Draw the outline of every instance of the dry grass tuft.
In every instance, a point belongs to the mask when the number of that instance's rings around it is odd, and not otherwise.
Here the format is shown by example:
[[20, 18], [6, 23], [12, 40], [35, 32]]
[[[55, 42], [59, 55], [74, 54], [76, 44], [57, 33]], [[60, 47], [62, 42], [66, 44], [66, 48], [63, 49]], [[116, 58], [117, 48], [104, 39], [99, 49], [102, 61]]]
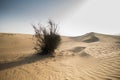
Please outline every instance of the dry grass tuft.
[[59, 45], [61, 40], [61, 36], [57, 33], [58, 27], [55, 23], [50, 20], [49, 20], [48, 24], [50, 25], [46, 26], [39, 25], [39, 28], [37, 28], [37, 27], [33, 25], [33, 27], [35, 31], [35, 36], [37, 40], [35, 44], [37, 45], [34, 47], [34, 48], [38, 54], [43, 55], [47, 55], [48, 54], [53, 55], [53, 54], [55, 50]]

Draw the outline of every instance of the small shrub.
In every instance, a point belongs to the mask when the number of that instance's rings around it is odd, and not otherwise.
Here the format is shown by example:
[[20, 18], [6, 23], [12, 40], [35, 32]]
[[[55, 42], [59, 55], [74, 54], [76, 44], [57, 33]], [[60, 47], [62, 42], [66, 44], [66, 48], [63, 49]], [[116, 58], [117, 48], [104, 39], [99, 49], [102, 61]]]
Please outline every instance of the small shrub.
[[37, 28], [37, 27], [33, 25], [33, 27], [35, 31], [35, 35], [34, 35], [37, 40], [35, 44], [36, 46], [34, 48], [38, 54], [43, 55], [47, 55], [48, 54], [53, 55], [53, 54], [55, 50], [59, 45], [61, 40], [61, 36], [57, 33], [58, 27], [57, 25], [50, 20], [49, 20], [48, 24], [50, 25], [46, 26], [39, 25], [39, 28]]

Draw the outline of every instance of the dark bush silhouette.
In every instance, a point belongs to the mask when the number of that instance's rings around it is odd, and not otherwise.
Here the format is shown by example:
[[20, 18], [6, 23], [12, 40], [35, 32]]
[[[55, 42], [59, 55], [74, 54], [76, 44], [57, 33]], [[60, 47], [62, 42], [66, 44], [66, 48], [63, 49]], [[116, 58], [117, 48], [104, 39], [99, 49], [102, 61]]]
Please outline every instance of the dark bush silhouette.
[[58, 27], [57, 25], [50, 20], [49, 20], [48, 24], [50, 25], [46, 26], [39, 25], [39, 29], [35, 26], [33, 24], [33, 27], [35, 31], [35, 36], [37, 40], [35, 44], [37, 45], [34, 47], [34, 48], [38, 54], [43, 55], [47, 55], [48, 54], [53, 55], [54, 52], [57, 47], [59, 46], [61, 39], [60, 35], [57, 33]]

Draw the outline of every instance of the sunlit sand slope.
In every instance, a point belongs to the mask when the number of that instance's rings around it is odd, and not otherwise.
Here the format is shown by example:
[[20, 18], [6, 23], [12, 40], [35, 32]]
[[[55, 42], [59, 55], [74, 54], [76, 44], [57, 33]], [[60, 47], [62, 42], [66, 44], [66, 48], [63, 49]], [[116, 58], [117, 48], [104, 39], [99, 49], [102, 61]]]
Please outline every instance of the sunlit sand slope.
[[36, 55], [33, 49], [34, 45], [33, 43], [35, 39], [34, 39], [32, 35], [18, 34], [11, 34], [13, 35], [7, 34], [0, 34], [0, 80], [120, 80], [120, 36], [114, 36], [101, 34], [95, 33], [91, 32], [93, 33], [88, 33], [82, 36], [74, 37], [62, 37], [62, 42], [59, 48], [56, 52], [55, 57], [45, 56], [40, 56]]

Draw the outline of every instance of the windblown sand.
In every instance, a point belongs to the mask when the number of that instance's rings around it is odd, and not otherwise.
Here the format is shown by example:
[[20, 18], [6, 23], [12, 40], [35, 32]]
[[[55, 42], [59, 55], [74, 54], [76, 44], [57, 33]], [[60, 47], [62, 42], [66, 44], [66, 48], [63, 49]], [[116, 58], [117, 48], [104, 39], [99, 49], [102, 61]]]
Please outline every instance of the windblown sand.
[[120, 36], [114, 36], [101, 34], [95, 33], [89, 33], [82, 36], [74, 37], [62, 37], [62, 42], [58, 49], [56, 51], [55, 57], [46, 56], [42, 56], [36, 55], [34, 49], [33, 49], [35, 45], [34, 44], [35, 39], [32, 35], [22, 34], [9, 34], [1, 33], [0, 36], [0, 80], [120, 80]]

